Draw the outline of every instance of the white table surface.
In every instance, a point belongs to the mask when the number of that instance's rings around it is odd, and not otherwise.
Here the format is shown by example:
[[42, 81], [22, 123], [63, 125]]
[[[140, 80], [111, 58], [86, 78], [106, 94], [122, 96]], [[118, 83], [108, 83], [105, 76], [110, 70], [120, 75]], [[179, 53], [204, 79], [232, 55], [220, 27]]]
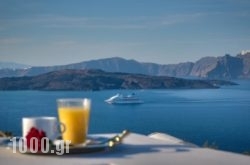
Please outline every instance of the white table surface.
[[[212, 165], [218, 164], [219, 165], [250, 165], [250, 156], [215, 150], [197, 147], [193, 145], [184, 143], [180, 140], [165, 134], [155, 134], [150, 137], [134, 133], [130, 133], [124, 140], [122, 144], [108, 151], [104, 151], [96, 153], [82, 154], [69, 155], [55, 156], [45, 156], [29, 155], [17, 153], [12, 153], [12, 150], [8, 149], [4, 147], [0, 147], [0, 165], [47, 165], [51, 164], [56, 165], [62, 165], [66, 164], [71, 165], [121, 165], [131, 165], [135, 164], [152, 165]], [[115, 135], [113, 134], [101, 134], [97, 136], [105, 136], [107, 137]]]

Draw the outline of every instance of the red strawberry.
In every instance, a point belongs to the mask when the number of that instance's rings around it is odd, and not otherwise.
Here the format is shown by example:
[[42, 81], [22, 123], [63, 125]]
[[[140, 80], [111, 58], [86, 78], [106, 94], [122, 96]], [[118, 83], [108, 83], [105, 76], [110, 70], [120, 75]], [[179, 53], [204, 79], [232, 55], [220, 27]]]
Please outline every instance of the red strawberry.
[[[34, 127], [32, 127], [26, 136], [27, 147], [30, 149], [35, 150], [37, 144], [38, 151], [41, 151], [42, 145], [41, 147], [42, 138], [46, 137], [46, 133], [42, 130], [39, 130]], [[45, 148], [46, 147], [46, 143], [45, 142], [43, 147]], [[33, 141], [33, 145], [32, 143]], [[37, 139], [34, 139], [35, 138]]]

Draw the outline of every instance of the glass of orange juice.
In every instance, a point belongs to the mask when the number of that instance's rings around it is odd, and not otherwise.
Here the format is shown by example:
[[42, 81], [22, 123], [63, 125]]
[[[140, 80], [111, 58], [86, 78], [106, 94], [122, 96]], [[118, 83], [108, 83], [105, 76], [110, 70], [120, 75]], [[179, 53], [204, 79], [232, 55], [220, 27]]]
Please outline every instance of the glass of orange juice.
[[71, 141], [71, 144], [80, 144], [85, 142], [87, 136], [88, 130], [89, 116], [90, 112], [91, 100], [87, 98], [80, 99], [76, 98], [66, 98], [64, 99], [58, 99], [57, 102], [58, 110], [58, 114], [60, 122], [64, 125], [64, 130], [62, 134], [62, 137], [64, 141]]

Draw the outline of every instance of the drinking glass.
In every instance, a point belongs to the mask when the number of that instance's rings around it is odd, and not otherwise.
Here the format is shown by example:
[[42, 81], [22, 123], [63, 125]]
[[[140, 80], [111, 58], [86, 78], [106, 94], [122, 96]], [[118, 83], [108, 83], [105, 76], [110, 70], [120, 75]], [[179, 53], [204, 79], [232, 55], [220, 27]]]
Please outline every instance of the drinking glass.
[[87, 135], [88, 131], [89, 121], [90, 112], [91, 100], [87, 98], [80, 99], [72, 98], [66, 98], [64, 99], [59, 99], [57, 100], [58, 110], [58, 114], [60, 122], [64, 125], [65, 129], [63, 133], [62, 132], [62, 137], [64, 141], [71, 141], [71, 144], [80, 144], [85, 142], [86, 140]]

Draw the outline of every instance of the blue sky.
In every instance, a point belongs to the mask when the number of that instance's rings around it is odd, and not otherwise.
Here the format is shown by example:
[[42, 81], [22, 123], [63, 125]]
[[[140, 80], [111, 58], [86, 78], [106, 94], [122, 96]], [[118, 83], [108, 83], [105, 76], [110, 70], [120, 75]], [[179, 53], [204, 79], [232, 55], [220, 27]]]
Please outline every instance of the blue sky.
[[195, 61], [204, 56], [222, 56], [227, 53], [235, 55], [242, 50], [250, 49], [250, 0], [135, 0], [36, 0], [0, 0], [0, 61], [8, 61], [22, 63], [32, 65], [51, 65], [66, 64], [88, 60], [118, 56], [128, 59], [133, 59], [144, 62], [152, 62], [164, 64], [175, 63], [190, 61]]

